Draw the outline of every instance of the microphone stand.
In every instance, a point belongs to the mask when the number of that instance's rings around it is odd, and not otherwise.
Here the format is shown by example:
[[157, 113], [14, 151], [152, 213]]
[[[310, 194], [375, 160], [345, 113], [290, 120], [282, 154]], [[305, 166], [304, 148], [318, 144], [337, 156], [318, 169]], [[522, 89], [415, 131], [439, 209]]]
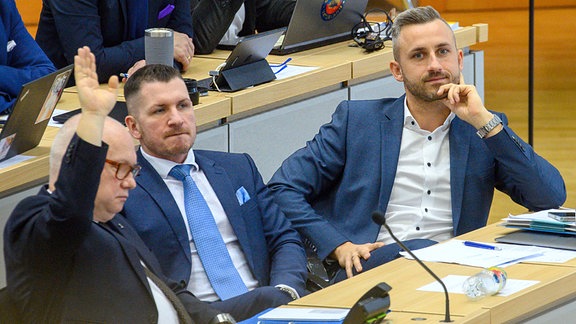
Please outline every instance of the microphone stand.
[[419, 258], [414, 255], [412, 251], [408, 248], [394, 235], [392, 231], [386, 223], [384, 215], [378, 212], [374, 212], [372, 216], [373, 220], [378, 224], [384, 226], [392, 238], [399, 246], [413, 257], [434, 279], [440, 283], [444, 291], [446, 301], [445, 306], [445, 318], [442, 322], [452, 322], [450, 317], [449, 296], [448, 291], [445, 285], [440, 278], [425, 265]]

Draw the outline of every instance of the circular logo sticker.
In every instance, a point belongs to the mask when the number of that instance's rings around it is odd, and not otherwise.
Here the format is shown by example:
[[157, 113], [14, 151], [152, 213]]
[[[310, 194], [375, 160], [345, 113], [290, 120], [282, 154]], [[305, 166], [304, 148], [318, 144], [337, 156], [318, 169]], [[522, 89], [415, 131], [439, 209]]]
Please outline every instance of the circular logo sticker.
[[321, 18], [325, 21], [329, 21], [335, 18], [342, 10], [346, 1], [347, 0], [324, 0], [324, 1], [321, 8]]

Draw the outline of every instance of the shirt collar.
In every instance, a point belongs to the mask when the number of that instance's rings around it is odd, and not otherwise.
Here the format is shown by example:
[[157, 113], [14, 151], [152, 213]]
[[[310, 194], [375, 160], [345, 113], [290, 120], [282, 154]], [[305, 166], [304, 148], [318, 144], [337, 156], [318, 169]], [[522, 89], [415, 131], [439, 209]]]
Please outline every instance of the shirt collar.
[[[172, 168], [179, 164], [172, 161], [152, 156], [148, 154], [140, 147], [140, 151], [145, 159], [147, 160], [163, 179], [167, 179], [169, 177], [168, 174]], [[192, 166], [192, 171], [198, 171], [199, 167], [195, 160], [195, 156], [193, 151], [191, 148], [183, 164], [188, 164]]]
[[[404, 102], [404, 127], [413, 130], [420, 131], [421, 129], [414, 117], [412, 116], [410, 111], [407, 105], [407, 101], [405, 97]], [[455, 118], [455, 114], [451, 111], [450, 113], [442, 125], [439, 127], [442, 132], [448, 131], [451, 123], [454, 118]]]

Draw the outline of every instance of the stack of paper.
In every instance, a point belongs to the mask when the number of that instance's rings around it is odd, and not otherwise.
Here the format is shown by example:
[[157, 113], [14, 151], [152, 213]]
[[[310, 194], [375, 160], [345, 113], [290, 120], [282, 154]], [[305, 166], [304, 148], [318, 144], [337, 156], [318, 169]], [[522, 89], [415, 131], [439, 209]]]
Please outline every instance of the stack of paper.
[[568, 222], [559, 221], [551, 216], [556, 212], [567, 213], [574, 212], [574, 209], [550, 209], [532, 213], [517, 215], [510, 215], [506, 218], [503, 219], [503, 225], [512, 228], [516, 228], [535, 231], [557, 233], [576, 235], [576, 224], [574, 221]]

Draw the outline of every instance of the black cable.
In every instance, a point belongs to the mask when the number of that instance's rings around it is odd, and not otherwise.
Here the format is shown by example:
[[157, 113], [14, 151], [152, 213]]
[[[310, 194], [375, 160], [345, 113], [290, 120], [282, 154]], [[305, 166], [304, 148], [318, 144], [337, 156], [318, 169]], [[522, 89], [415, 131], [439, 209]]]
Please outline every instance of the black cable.
[[[393, 21], [388, 12], [379, 8], [373, 8], [366, 12], [362, 17], [362, 21], [354, 26], [351, 31], [352, 37], [356, 44], [369, 52], [384, 48], [384, 42], [391, 39], [391, 29]], [[385, 14], [387, 18], [385, 22], [368, 22], [367, 17], [372, 12], [380, 12]], [[382, 30], [381, 23], [385, 24]], [[377, 27], [376, 31], [373, 25]]]

